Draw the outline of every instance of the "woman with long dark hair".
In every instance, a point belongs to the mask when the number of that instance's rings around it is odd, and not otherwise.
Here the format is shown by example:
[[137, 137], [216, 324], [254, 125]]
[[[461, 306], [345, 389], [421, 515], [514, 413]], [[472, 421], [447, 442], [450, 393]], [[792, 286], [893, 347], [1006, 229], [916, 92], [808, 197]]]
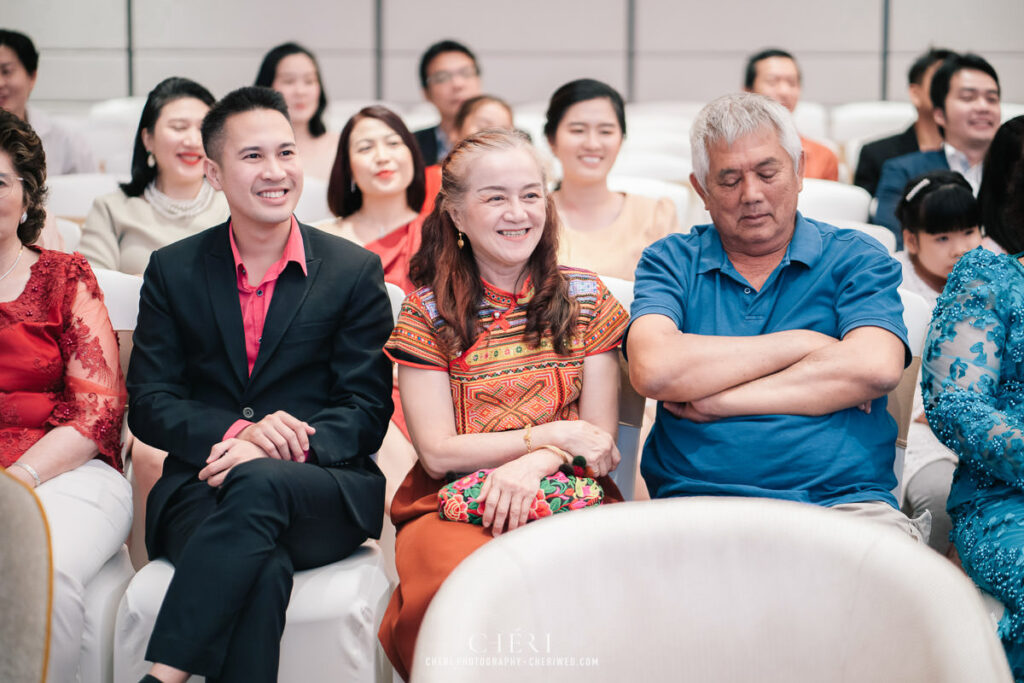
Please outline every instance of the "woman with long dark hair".
[[93, 266], [133, 274], [143, 274], [152, 251], [217, 224], [227, 218], [228, 208], [223, 196], [205, 181], [205, 156], [200, 131], [202, 119], [214, 102], [213, 96], [201, 85], [185, 78], [171, 77], [162, 81], [148, 95], [136, 133], [131, 168], [131, 179], [114, 192], [96, 199], [84, 223], [79, 250]]

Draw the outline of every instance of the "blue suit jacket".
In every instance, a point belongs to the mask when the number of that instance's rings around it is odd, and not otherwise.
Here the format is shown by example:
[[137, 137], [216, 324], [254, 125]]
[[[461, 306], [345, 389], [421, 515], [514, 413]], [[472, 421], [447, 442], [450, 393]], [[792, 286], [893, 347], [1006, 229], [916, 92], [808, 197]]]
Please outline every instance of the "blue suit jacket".
[[883, 165], [876, 193], [877, 203], [874, 219], [874, 223], [885, 226], [894, 232], [897, 242], [897, 248], [902, 250], [902, 228], [894, 213], [907, 182], [917, 176], [932, 170], [948, 170], [949, 166], [944, 151], [940, 149], [926, 152], [915, 152], [887, 160]]

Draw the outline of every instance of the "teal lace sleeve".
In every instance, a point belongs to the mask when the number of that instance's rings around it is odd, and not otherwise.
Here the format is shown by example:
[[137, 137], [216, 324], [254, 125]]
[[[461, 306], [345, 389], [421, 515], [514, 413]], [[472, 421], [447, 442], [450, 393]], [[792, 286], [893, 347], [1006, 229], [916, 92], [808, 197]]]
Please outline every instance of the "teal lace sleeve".
[[1013, 261], [1014, 257], [1001, 256], [979, 249], [964, 256], [951, 275], [944, 292], [937, 303], [923, 357], [922, 370], [922, 390], [929, 423], [942, 442], [959, 454], [962, 463], [983, 475], [994, 477], [1024, 491], [1024, 423], [1021, 407], [1023, 398], [1021, 368], [1024, 334], [1022, 324], [1022, 292], [1024, 288], [1024, 271]]

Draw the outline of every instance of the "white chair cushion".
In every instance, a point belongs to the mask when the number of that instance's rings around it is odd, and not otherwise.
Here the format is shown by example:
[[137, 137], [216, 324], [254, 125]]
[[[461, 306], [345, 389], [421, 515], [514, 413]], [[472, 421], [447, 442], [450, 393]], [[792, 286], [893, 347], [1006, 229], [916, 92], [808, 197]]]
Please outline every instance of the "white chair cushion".
[[[384, 568], [383, 554], [375, 541], [369, 541], [348, 558], [322, 567], [296, 573], [281, 644], [279, 681], [306, 683], [342, 681], [375, 681], [391, 675], [378, 650], [376, 632], [392, 590]], [[136, 683], [148, 670], [149, 664], [144, 661], [146, 648], [162, 601], [175, 570], [167, 560], [159, 559], [150, 562], [138, 572], [125, 593], [118, 610], [114, 656], [114, 683]], [[203, 681], [201, 677], [193, 676], [190, 681]]]
[[123, 547], [103, 566], [85, 588], [84, 602], [85, 616], [81, 656], [79, 668], [80, 683], [105, 683], [113, 679], [113, 652], [115, 624], [118, 607], [127, 586], [135, 573], [129, 557], [127, 547]]

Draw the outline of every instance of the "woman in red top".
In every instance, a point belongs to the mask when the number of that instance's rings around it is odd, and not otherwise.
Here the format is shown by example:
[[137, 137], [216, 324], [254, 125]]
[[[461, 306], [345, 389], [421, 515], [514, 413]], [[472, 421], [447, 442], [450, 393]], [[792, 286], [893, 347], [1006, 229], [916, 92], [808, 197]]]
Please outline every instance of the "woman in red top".
[[123, 544], [132, 522], [131, 488], [120, 472], [120, 437], [126, 396], [116, 340], [95, 277], [83, 257], [33, 247], [45, 219], [45, 159], [38, 136], [27, 123], [0, 109], [0, 464], [11, 475], [37, 491], [49, 521], [54, 564], [53, 620], [49, 670], [53, 681], [76, 680], [84, 622], [83, 588]]
[[347, 123], [342, 131], [328, 189], [328, 205], [337, 218], [317, 227], [350, 240], [381, 256], [386, 280], [409, 292], [413, 288], [409, 276], [409, 261], [420, 245], [422, 219], [433, 205], [433, 196], [427, 196], [423, 160], [413, 136], [397, 114], [382, 106], [370, 106], [359, 111]]

